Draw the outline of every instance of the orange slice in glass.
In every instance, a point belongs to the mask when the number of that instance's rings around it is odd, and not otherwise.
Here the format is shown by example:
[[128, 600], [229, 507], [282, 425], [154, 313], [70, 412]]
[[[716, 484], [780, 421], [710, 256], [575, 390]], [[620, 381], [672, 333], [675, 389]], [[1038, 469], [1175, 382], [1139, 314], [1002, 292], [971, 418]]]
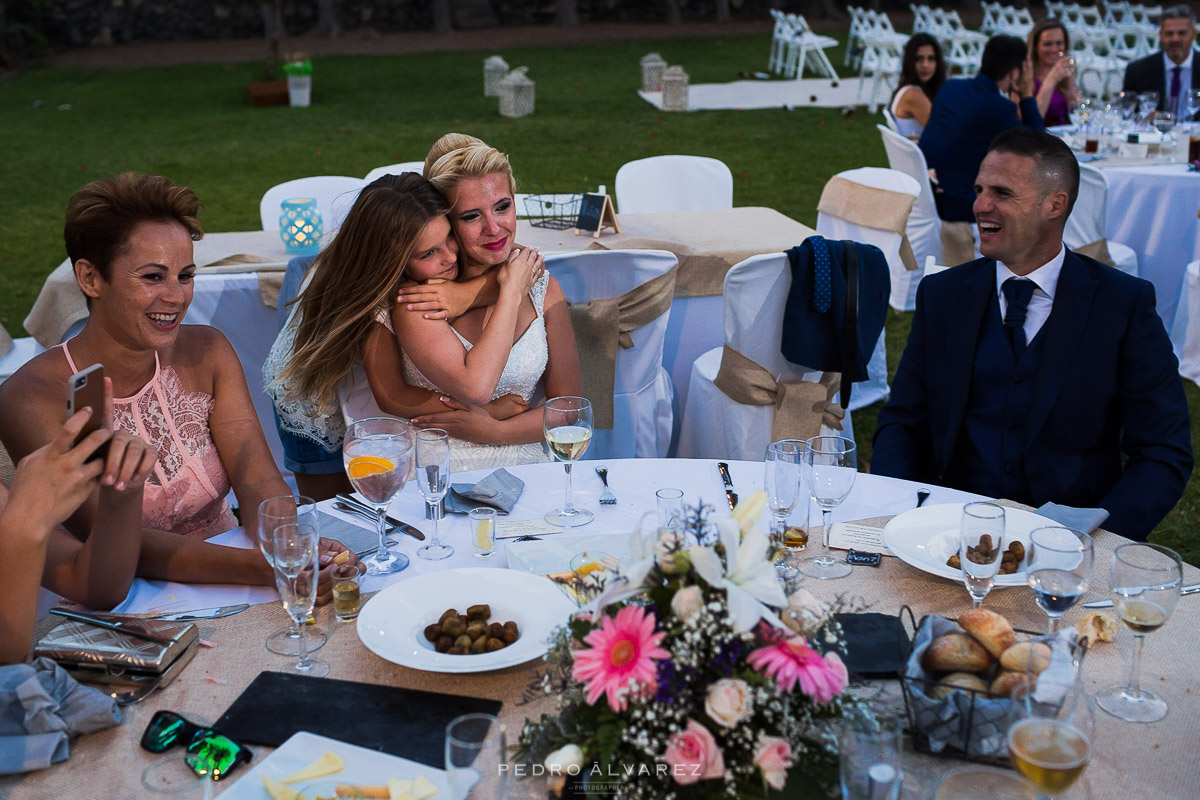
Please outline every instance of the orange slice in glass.
[[375, 456], [359, 456], [351, 459], [347, 467], [348, 476], [352, 479], [361, 479], [373, 475], [387, 473], [396, 468], [389, 460]]

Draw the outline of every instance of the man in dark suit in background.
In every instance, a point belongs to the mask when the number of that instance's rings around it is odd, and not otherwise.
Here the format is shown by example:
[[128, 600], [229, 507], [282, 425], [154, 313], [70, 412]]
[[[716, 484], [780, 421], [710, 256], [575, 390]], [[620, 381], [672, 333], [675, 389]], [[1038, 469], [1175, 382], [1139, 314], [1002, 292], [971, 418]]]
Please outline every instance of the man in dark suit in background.
[[[973, 78], [952, 79], [946, 82], [935, 97], [929, 120], [918, 143], [929, 167], [935, 170], [941, 191], [934, 195], [938, 213], [943, 220], [973, 222], [974, 181], [991, 141], [1003, 131], [1020, 126], [1041, 130], [1044, 124], [1034, 96], [1032, 70], [1027, 64], [1027, 48], [1025, 42], [1013, 36], [998, 35], [988, 41], [983, 52], [979, 74]], [[1013, 90], [1021, 97], [1019, 118], [1016, 106], [1007, 96]]]
[[1193, 43], [1196, 37], [1196, 16], [1188, 5], [1178, 5], [1166, 9], [1161, 15], [1159, 35], [1161, 50], [1128, 64], [1124, 76], [1123, 91], [1139, 93], [1153, 91], [1159, 94], [1158, 111], [1170, 111], [1178, 120], [1187, 116], [1187, 92], [1200, 89], [1200, 70], [1193, 69]]
[[911, 334], [895, 378], [890, 401], [879, 414], [872, 465], [873, 473], [942, 485], [1036, 505], [1051, 501], [1078, 507], [1102, 507], [1110, 513], [1105, 528], [1142, 541], [1179, 500], [1192, 469], [1188, 409], [1171, 344], [1156, 310], [1152, 284], [1065, 249], [1061, 234], [1078, 192], [1079, 166], [1067, 145], [1047, 133], [1016, 129], [998, 136], [983, 161], [976, 183], [975, 210], [984, 257], [923, 279], [919, 286]]

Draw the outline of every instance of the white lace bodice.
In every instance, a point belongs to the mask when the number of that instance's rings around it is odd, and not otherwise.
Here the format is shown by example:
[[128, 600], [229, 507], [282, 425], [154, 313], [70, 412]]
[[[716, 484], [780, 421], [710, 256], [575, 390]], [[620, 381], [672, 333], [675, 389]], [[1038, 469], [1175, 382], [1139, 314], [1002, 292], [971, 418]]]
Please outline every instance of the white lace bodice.
[[340, 410], [334, 409], [332, 413], [321, 412], [309, 398], [284, 399], [285, 388], [279, 381], [280, 372], [293, 347], [297, 330], [301, 320], [300, 307], [297, 303], [283, 328], [278, 335], [263, 365], [264, 390], [272, 399], [279, 424], [282, 429], [318, 443], [330, 454], [341, 450], [346, 426]]

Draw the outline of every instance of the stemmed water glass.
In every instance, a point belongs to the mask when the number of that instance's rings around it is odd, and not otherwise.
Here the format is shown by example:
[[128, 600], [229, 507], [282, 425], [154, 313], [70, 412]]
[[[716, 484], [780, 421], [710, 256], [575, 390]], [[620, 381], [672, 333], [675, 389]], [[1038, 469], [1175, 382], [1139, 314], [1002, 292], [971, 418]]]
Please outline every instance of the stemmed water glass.
[[1061, 616], [1073, 606], [1088, 589], [1093, 567], [1093, 543], [1090, 535], [1064, 527], [1050, 526], [1036, 529], [1031, 532], [1024, 565], [1026, 580], [1038, 605], [1049, 616], [1049, 633], [1056, 633]]
[[[317, 591], [318, 575], [318, 536], [315, 528], [305, 524], [281, 524], [275, 530], [273, 536], [273, 563], [277, 587], [285, 609], [297, 626], [303, 624], [314, 606]], [[329, 674], [329, 663], [311, 657], [306, 645], [306, 638], [302, 636], [297, 661], [284, 667], [284, 673], [323, 677]]]
[[453, 554], [454, 548], [440, 540], [439, 522], [443, 514], [442, 501], [449, 488], [450, 460], [448, 435], [445, 430], [434, 428], [418, 431], [416, 438], [416, 476], [418, 488], [426, 502], [433, 525], [431, 540], [417, 551], [418, 556], [427, 560], [442, 560]]
[[1174, 115], [1170, 112], [1164, 111], [1156, 114], [1153, 123], [1154, 128], [1162, 135], [1159, 147], [1160, 158], [1170, 161], [1174, 160], [1175, 139], [1174, 130], [1176, 121]]
[[808, 467], [810, 488], [813, 498], [821, 508], [824, 531], [825, 554], [804, 559], [800, 567], [800, 572], [810, 577], [826, 580], [844, 577], [852, 573], [851, 565], [828, 552], [832, 511], [844, 501], [852, 489], [857, 475], [856, 445], [852, 440], [837, 436], [817, 436], [807, 440], [806, 459]]
[[[257, 537], [259, 547], [269, 565], [273, 562], [274, 532], [282, 524], [304, 524], [319, 532], [316, 502], [307, 497], [289, 494], [269, 498], [261, 502], [259, 507]], [[327, 633], [314, 625], [302, 625], [291, 621], [289, 627], [271, 634], [266, 641], [266, 648], [273, 653], [286, 656], [298, 656], [301, 651], [301, 637], [308, 639], [304, 647], [310, 651], [318, 650], [327, 640]]]
[[572, 490], [572, 465], [586, 452], [592, 436], [592, 406], [586, 398], [570, 396], [549, 399], [543, 409], [543, 421], [545, 440], [557, 460], [564, 462], [566, 477], [565, 504], [563, 508], [548, 513], [545, 517], [546, 521], [565, 528], [585, 525], [593, 520], [594, 514], [589, 510], [576, 507], [573, 503]]
[[1185, 97], [1187, 116], [1187, 121], [1193, 121], [1197, 113], [1200, 112], [1200, 91], [1188, 91]]
[[991, 502], [976, 502], [964, 504], [960, 525], [959, 540], [959, 556], [964, 584], [972, 600], [974, 608], [981, 608], [984, 600], [994, 584], [995, 577], [1000, 567], [1005, 545], [1005, 515], [1003, 507]]
[[1152, 91], [1139, 93], [1137, 96], [1138, 115], [1146, 126], [1150, 128], [1150, 115], [1158, 108], [1159, 98], [1158, 92]]
[[1122, 91], [1116, 95], [1115, 99], [1117, 109], [1121, 122], [1127, 124], [1132, 121], [1138, 108], [1138, 95], [1133, 92]]
[[370, 417], [351, 423], [347, 428], [343, 449], [344, 465], [353, 487], [376, 509], [379, 541], [379, 548], [366, 563], [368, 575], [383, 575], [403, 571], [410, 563], [406, 555], [391, 550], [386, 537], [386, 512], [389, 505], [405, 486], [412, 465], [414, 448], [410, 429], [407, 423], [391, 417]]
[[1145, 637], [1165, 623], [1179, 599], [1182, 579], [1182, 561], [1177, 552], [1159, 545], [1144, 543], [1127, 543], [1116, 548], [1110, 572], [1110, 582], [1114, 605], [1120, 619], [1135, 634], [1136, 642], [1128, 684], [1108, 689], [1096, 697], [1101, 708], [1122, 720], [1133, 722], [1152, 722], [1162, 719], [1168, 711], [1167, 702], [1158, 695], [1140, 686], [1140, 665]]
[[783, 578], [795, 578], [797, 570], [787, 563], [785, 545], [787, 521], [800, 495], [801, 462], [804, 456], [804, 444], [791, 439], [770, 443], [767, 448], [765, 462], [765, 486], [769, 508], [772, 514], [771, 539], [782, 555], [776, 566], [777, 571]]
[[1088, 765], [1095, 732], [1094, 703], [1086, 694], [1078, 678], [1057, 681], [1044, 674], [1037, 679], [1020, 686], [1012, 692], [1007, 740], [1010, 758], [1017, 770], [1046, 793], [1054, 797], [1068, 790], [1082, 774]]

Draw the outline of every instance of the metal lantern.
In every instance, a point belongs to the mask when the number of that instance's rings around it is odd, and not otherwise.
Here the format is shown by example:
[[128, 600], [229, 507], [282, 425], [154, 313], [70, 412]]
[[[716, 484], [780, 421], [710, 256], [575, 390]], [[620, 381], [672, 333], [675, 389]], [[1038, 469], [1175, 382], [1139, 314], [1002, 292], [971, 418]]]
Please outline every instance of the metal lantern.
[[671, 66], [664, 71], [662, 82], [662, 110], [667, 111], [688, 111], [688, 76], [681, 66]]
[[657, 53], [649, 53], [640, 60], [642, 76], [642, 92], [657, 92], [662, 90], [663, 74], [667, 67], [666, 61]]
[[526, 74], [527, 67], [519, 67], [511, 72], [507, 77], [500, 81], [499, 111], [502, 116], [517, 118], [532, 114], [534, 110], [535, 84]]
[[281, 204], [282, 212], [279, 221], [281, 239], [284, 243], [286, 252], [292, 255], [309, 255], [318, 253], [320, 238], [323, 232], [322, 218], [314, 198], [294, 198], [285, 200]]
[[483, 64], [484, 86], [484, 97], [500, 97], [500, 83], [509, 71], [509, 65], [502, 57], [495, 55], [484, 60]]

